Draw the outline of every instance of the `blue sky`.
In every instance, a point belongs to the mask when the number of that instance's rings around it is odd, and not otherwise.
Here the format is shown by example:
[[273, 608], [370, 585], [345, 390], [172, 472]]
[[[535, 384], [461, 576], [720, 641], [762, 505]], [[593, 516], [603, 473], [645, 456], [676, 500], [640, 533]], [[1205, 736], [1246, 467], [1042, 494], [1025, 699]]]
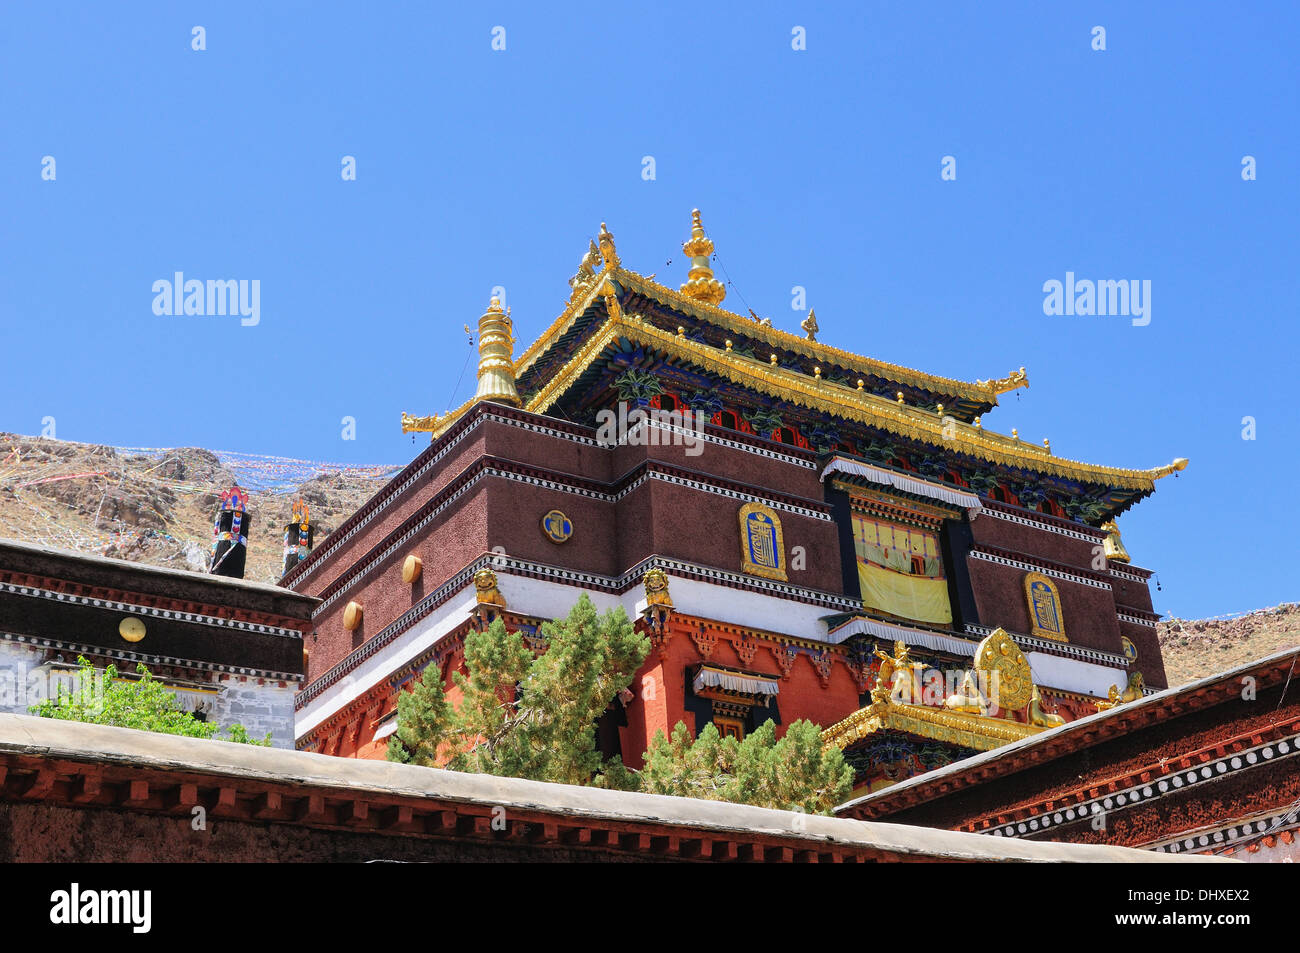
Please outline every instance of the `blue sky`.
[[[399, 412], [440, 413], [473, 393], [463, 324], [474, 325], [494, 286], [505, 286], [521, 348], [556, 317], [586, 243], [606, 220], [627, 266], [675, 285], [686, 279], [681, 246], [697, 205], [731, 285], [727, 304], [798, 331], [790, 289], [804, 286], [827, 343], [958, 379], [994, 378], [1026, 365], [1032, 386], [1006, 397], [984, 423], [1089, 462], [1148, 468], [1185, 455], [1192, 465], [1120, 521], [1134, 562], [1160, 571], [1157, 610], [1201, 617], [1296, 599], [1291, 496], [1299, 431], [1291, 399], [1297, 339], [1297, 7], [1109, 4], [573, 4], [549, 10], [528, 4], [383, 4], [32, 4], [0, 11], [0, 312], [8, 360], [0, 382], [0, 428], [34, 435], [53, 416], [59, 438], [139, 447], [187, 445], [362, 464], [405, 462], [425, 445], [399, 433]], [[260, 323], [244, 328], [237, 317], [155, 316], [152, 283], [179, 271], [192, 278], [260, 280]], [[1151, 324], [1138, 328], [1125, 316], [1045, 316], [1043, 282], [1077, 277], [1151, 281]], [[356, 157], [356, 181], [341, 179], [342, 156]], [[942, 157], [956, 158], [956, 180], [940, 179]], [[1245, 155], [1256, 157], [1257, 180], [1242, 181]], [[1106, 28], [1106, 51], [1092, 50], [1093, 26]], [[344, 416], [356, 418], [356, 440], [342, 440]], [[192, 27], [204, 27], [206, 50], [192, 50]], [[1256, 418], [1256, 440], [1241, 439], [1245, 416]], [[55, 180], [42, 179], [43, 156], [55, 157]], [[794, 27], [805, 28], [806, 50], [791, 49]], [[505, 51], [491, 49], [495, 26], [505, 27]], [[643, 156], [655, 157], [655, 179], [642, 179]]]

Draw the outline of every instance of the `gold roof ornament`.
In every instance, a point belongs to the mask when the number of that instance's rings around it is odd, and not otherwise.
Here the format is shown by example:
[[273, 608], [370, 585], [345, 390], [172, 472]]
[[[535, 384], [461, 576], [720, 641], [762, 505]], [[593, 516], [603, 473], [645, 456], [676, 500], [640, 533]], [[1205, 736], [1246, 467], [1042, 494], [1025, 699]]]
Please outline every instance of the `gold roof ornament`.
[[616, 252], [613, 235], [608, 230], [605, 222], [601, 222], [598, 239], [598, 247], [606, 269], [612, 269], [617, 267], [619, 263], [619, 258]]
[[[900, 732], [981, 751], [986, 751], [1034, 735], [1064, 722], [1060, 715], [1045, 712], [1026, 657], [1005, 629], [998, 628], [977, 646], [973, 669], [966, 672], [960, 687], [939, 706], [901, 703], [886, 683], [900, 681], [899, 674], [919, 665], [911, 660], [906, 644], [898, 641], [892, 656], [876, 649], [881, 665], [877, 683], [871, 694], [872, 703], [820, 733], [823, 745], [844, 748], [879, 731]], [[1014, 720], [1009, 713], [1026, 710], [1027, 721]], [[987, 713], [995, 706], [1000, 710], [996, 716]]]
[[815, 309], [810, 309], [808, 316], [801, 322], [800, 326], [806, 333], [806, 339], [810, 341], [816, 342], [816, 336], [819, 330], [819, 326], [815, 317]]
[[478, 385], [473, 401], [490, 400], [518, 407], [522, 403], [516, 388], [513, 360], [513, 343], [512, 324], [508, 311], [503, 313], [499, 299], [493, 297], [487, 310], [478, 321], [479, 345]]
[[1016, 371], [1001, 379], [983, 380], [976, 380], [976, 386], [989, 392], [996, 396], [1022, 387], [1026, 388], [1029, 386], [1025, 367], [1023, 366]]
[[580, 261], [577, 273], [569, 279], [571, 290], [570, 302], [589, 290], [594, 281], [596, 272], [602, 265], [602, 258], [601, 253], [595, 241], [589, 238], [589, 249]]
[[1120, 533], [1114, 520], [1109, 520], [1101, 524], [1101, 529], [1107, 533], [1104, 543], [1104, 553], [1107, 560], [1126, 564], [1130, 563], [1130, 557], [1122, 541]]
[[1105, 711], [1124, 704], [1139, 700], [1145, 695], [1144, 677], [1140, 671], [1135, 671], [1130, 673], [1125, 690], [1121, 693], [1117, 686], [1113, 684], [1110, 687], [1107, 700], [1094, 702], [1095, 707], [1100, 711]]
[[514, 341], [512, 323], [508, 310], [503, 311], [498, 298], [492, 297], [488, 308], [478, 321], [479, 345], [478, 382], [475, 394], [465, 405], [445, 415], [413, 416], [403, 412], [401, 420], [402, 433], [428, 432], [435, 436], [453, 420], [478, 401], [493, 401], [519, 407], [523, 404], [516, 387], [513, 354]]
[[1050, 728], [1058, 727], [1066, 723], [1064, 717], [1058, 714], [1046, 711], [1042, 706], [1042, 699], [1039, 687], [1034, 684], [1029, 707], [1029, 722], [1033, 725]]
[[987, 703], [980, 693], [975, 683], [974, 672], [968, 669], [961, 684], [954, 694], [945, 699], [944, 704], [945, 709], [977, 714], [986, 714]]
[[691, 267], [688, 273], [688, 281], [680, 286], [680, 292], [689, 298], [716, 306], [722, 302], [726, 295], [726, 290], [722, 283], [715, 279], [708, 262], [714, 251], [714, 242], [706, 237], [702, 223], [699, 209], [693, 209], [691, 238], [682, 245], [683, 252], [691, 259]]

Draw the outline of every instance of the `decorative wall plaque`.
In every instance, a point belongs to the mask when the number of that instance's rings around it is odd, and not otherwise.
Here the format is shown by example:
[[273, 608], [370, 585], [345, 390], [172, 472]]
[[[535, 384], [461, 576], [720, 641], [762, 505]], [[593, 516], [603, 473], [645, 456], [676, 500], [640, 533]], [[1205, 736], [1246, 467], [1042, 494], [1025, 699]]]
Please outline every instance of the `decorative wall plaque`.
[[543, 518], [541, 524], [544, 533], [551, 541], [558, 544], [567, 541], [573, 534], [573, 523], [560, 510], [551, 510]]
[[1063, 642], [1068, 641], [1064, 626], [1059, 593], [1055, 584], [1050, 578], [1040, 572], [1029, 572], [1024, 579], [1024, 585], [1031, 626], [1031, 635]]
[[785, 566], [783, 535], [779, 515], [771, 508], [761, 503], [748, 503], [739, 510], [739, 524], [743, 572], [781, 581], [788, 581]]

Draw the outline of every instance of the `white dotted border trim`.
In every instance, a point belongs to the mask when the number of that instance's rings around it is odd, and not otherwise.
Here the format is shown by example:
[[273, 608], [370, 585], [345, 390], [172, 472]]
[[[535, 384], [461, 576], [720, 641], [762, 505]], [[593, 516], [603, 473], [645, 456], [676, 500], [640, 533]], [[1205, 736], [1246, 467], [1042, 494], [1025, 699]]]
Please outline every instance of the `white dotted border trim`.
[[1147, 584], [1148, 580], [1136, 574], [1109, 564], [1108, 568], [1110, 573], [1115, 576], [1129, 581], [1141, 584]]
[[829, 514], [794, 504], [785, 503], [765, 497], [756, 496], [714, 485], [697, 480], [651, 470], [611, 497], [611, 501], [618, 502], [649, 480], [657, 480], [739, 501], [757, 501], [779, 511], [790, 513], [829, 523], [835, 521]]
[[93, 655], [149, 664], [165, 665], [289, 682], [302, 682], [302, 674], [287, 673], [165, 656], [137, 653], [115, 648], [62, 641], [48, 638], [21, 635], [0, 631], [0, 640], [24, 644], [36, 647], [61, 651], [75, 652], [81, 655]]
[[[1129, 662], [1124, 655], [1064, 642], [1046, 639], [1024, 634], [1009, 632], [1013, 640], [1023, 648], [1027, 647], [1035, 649], [1046, 650], [1056, 654], [1066, 655], [1122, 668], [1126, 668]], [[966, 632], [983, 638], [995, 632], [995, 627], [972, 624], [967, 624], [963, 627]]]
[[1186, 788], [1222, 777], [1279, 758], [1293, 757], [1300, 752], [1300, 732], [1277, 741], [1264, 743], [1205, 763], [1194, 768], [1183, 768], [1150, 783], [1140, 783], [1116, 792], [1106, 794], [1074, 805], [979, 832], [987, 836], [1017, 837], [1044, 831], [1054, 826], [1088, 820], [1093, 817], [1104, 816], [1107, 812], [1158, 799], [1166, 794], [1176, 793]]
[[972, 549], [969, 553], [970, 557], [1032, 572], [1038, 572], [1053, 578], [1074, 582], [1103, 590], [1112, 591], [1112, 586], [1107, 583], [1048, 567], [1036, 565], [987, 552], [979, 549]]
[[1019, 514], [1006, 512], [986, 506], [982, 508], [981, 513], [999, 519], [1028, 526], [1045, 531], [1095, 544], [1100, 544], [1104, 542], [1105, 534], [1093, 535], [1080, 530], [1069, 529], [1058, 525]]
[[1144, 626], [1154, 629], [1158, 626], [1156, 622], [1144, 619], [1121, 612], [1117, 614], [1120, 620], [1133, 624]]
[[135, 615], [187, 622], [302, 640], [302, 633], [296, 630], [200, 614], [142, 606], [105, 599], [83, 596], [9, 583], [0, 583], [0, 592], [108, 609]]

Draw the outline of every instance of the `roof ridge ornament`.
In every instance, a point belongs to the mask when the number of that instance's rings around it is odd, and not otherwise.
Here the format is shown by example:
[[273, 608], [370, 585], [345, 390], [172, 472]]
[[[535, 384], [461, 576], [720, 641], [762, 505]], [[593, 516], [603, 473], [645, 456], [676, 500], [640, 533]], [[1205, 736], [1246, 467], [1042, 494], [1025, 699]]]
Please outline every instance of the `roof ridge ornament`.
[[715, 306], [719, 305], [726, 297], [726, 290], [722, 283], [715, 279], [708, 262], [714, 251], [714, 243], [705, 234], [701, 219], [701, 214], [698, 208], [692, 210], [692, 221], [691, 238], [682, 245], [683, 252], [691, 259], [691, 267], [688, 273], [688, 281], [680, 286], [679, 291], [689, 298]]
[[1029, 384], [1025, 367], [1023, 366], [1002, 379], [976, 380], [976, 386], [989, 391], [996, 396], [1022, 387], [1027, 388]]
[[814, 342], [817, 340], [816, 336], [819, 330], [819, 326], [815, 317], [815, 309], [810, 309], [807, 317], [801, 322], [800, 327], [806, 332], [807, 340]]
[[600, 251], [605, 267], [610, 270], [618, 267], [620, 259], [617, 254], [614, 242], [614, 236], [608, 230], [605, 222], [601, 222], [600, 231], [598, 238]]

